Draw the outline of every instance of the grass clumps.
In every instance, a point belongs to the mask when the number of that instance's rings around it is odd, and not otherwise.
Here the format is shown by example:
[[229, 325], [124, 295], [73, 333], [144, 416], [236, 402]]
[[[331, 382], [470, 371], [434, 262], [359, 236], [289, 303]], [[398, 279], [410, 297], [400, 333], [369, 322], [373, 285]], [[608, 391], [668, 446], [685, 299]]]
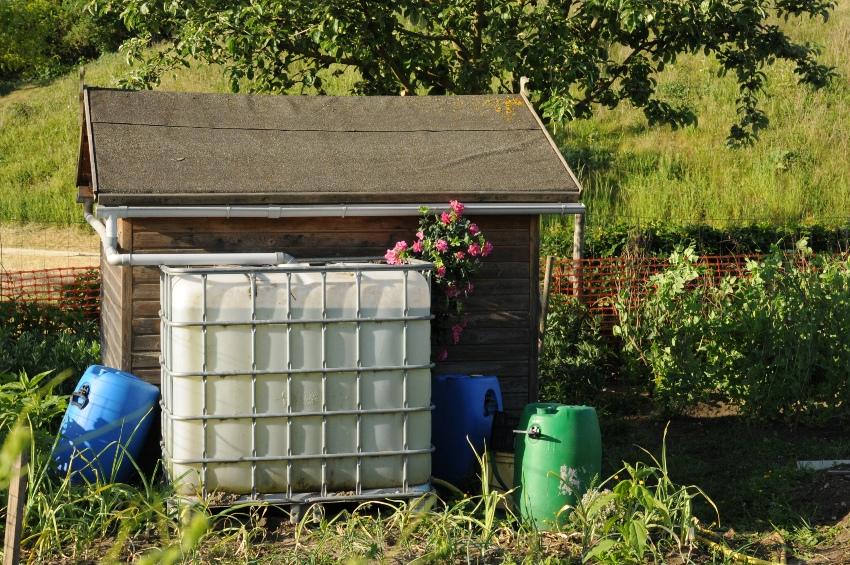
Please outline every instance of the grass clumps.
[[697, 534], [701, 525], [694, 513], [693, 500], [699, 497], [713, 508], [716, 518], [715, 524], [719, 524], [719, 513], [713, 502], [699, 487], [677, 485], [670, 478], [667, 464], [666, 441], [662, 441], [661, 461], [648, 452], [651, 463], [639, 462], [633, 465], [627, 463], [614, 475], [597, 488], [588, 491], [570, 514], [569, 523], [581, 536], [582, 562], [620, 563], [663, 562], [674, 555], [686, 563], [699, 552]]

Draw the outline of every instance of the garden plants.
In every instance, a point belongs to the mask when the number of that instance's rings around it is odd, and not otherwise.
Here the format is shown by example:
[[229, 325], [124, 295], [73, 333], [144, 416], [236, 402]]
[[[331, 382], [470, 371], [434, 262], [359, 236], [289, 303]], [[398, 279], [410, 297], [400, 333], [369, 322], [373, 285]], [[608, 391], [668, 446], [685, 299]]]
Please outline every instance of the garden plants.
[[623, 468], [596, 488], [589, 490], [574, 508], [566, 507], [563, 511], [570, 511], [568, 529], [575, 529], [581, 536], [583, 562], [619, 564], [624, 563], [666, 562], [668, 557], [675, 555], [683, 562], [688, 562], [697, 549], [697, 530], [699, 522], [693, 512], [693, 502], [697, 497], [704, 499], [714, 510], [719, 523], [719, 513], [710, 498], [699, 487], [677, 485], [670, 478], [667, 464], [665, 431], [660, 460], [646, 452], [652, 463], [624, 464]]
[[0, 303], [0, 372], [16, 373], [23, 371], [32, 376], [46, 371], [70, 369], [79, 376], [87, 366], [100, 361], [99, 323], [78, 309], [64, 309], [49, 305], [15, 301]]
[[627, 289], [620, 293], [617, 306], [620, 321], [614, 332], [623, 340], [625, 352], [652, 371], [652, 392], [663, 407], [674, 412], [701, 401], [720, 399], [736, 404], [744, 414], [753, 417], [816, 420], [850, 415], [850, 388], [845, 371], [850, 362], [850, 264], [846, 256], [813, 255], [803, 239], [792, 254], [776, 249], [759, 261], [749, 260], [743, 273], [714, 281], [703, 273], [691, 248], [672, 253], [669, 269], [651, 278], [645, 297]]

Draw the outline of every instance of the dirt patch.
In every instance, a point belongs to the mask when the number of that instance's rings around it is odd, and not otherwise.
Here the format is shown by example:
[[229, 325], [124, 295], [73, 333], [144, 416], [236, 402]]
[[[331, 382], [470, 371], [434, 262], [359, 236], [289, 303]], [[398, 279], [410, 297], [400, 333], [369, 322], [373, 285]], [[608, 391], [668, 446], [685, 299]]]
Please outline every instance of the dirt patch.
[[810, 473], [792, 493], [791, 505], [800, 508], [806, 507], [810, 509], [807, 518], [810, 523], [818, 525], [830, 525], [835, 524], [845, 530], [846, 541], [850, 543], [850, 469], [844, 468], [837, 468], [832, 470]]
[[95, 266], [99, 265], [99, 238], [92, 231], [82, 227], [27, 224], [2, 224], [0, 228], [0, 270], [9, 271], [35, 270], [42, 269]]

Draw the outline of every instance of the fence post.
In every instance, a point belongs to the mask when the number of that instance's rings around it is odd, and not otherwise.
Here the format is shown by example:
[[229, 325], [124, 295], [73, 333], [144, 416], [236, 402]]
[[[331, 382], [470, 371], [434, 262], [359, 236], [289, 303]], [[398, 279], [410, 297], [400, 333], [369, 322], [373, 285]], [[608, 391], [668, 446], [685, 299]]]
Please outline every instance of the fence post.
[[573, 295], [579, 302], [582, 299], [583, 279], [581, 259], [583, 259], [584, 243], [585, 218], [584, 214], [574, 214], [573, 258]]
[[24, 508], [27, 492], [28, 479], [27, 474], [27, 466], [29, 462], [29, 448], [27, 445], [16, 459], [12, 470], [9, 488], [6, 522], [3, 565], [17, 565], [19, 562], [20, 542], [22, 530]]
[[543, 286], [543, 290], [540, 299], [540, 310], [538, 336], [538, 359], [542, 359], [544, 346], [544, 337], [546, 326], [546, 320], [548, 312], [549, 298], [551, 291], [551, 280], [555, 257], [549, 254], [546, 258], [544, 279]]

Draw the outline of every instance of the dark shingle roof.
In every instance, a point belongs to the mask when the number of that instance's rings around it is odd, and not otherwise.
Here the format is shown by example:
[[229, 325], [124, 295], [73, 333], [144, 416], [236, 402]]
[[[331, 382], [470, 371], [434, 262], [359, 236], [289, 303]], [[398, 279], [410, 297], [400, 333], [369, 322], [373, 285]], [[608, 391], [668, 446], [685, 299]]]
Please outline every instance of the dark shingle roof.
[[529, 105], [518, 95], [395, 97], [258, 96], [85, 89], [85, 119], [78, 185], [92, 185], [100, 204], [251, 204], [438, 202], [457, 197], [472, 202], [576, 202], [579, 186]]

